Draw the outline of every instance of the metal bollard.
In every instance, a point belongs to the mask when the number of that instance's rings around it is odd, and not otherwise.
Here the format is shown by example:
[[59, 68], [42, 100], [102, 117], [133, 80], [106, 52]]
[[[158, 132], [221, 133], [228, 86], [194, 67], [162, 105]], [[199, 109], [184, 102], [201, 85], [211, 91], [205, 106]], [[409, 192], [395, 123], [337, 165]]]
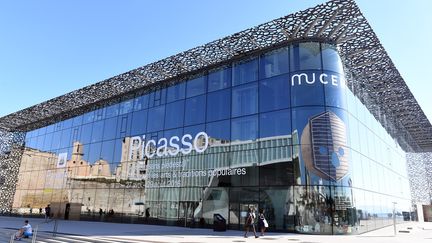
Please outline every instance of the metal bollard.
[[58, 220], [56, 219], [55, 218], [54, 222], [53, 237], [55, 237], [57, 232], [58, 224]]
[[36, 227], [33, 234], [32, 239], [32, 243], [36, 243], [36, 241], [38, 230], [39, 225], [36, 225]]

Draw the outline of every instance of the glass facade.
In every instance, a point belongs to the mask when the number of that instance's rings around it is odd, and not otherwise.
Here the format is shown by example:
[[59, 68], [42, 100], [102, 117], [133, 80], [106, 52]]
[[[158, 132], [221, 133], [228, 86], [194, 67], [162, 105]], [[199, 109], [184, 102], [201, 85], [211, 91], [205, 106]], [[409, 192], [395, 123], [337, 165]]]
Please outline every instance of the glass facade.
[[292, 44], [219, 67], [169, 87], [162, 88], [110, 106], [101, 108], [27, 133], [13, 207], [16, 214], [36, 213], [50, 203], [54, 216], [72, 219], [205, 226], [212, 225], [214, 213], [222, 214], [231, 229], [242, 229], [248, 207], [263, 209], [272, 231], [291, 231], [314, 234], [347, 234], [364, 232], [391, 224], [394, 204], [399, 217], [405, 211], [410, 211], [410, 195], [405, 163], [405, 153], [360, 101], [346, 86], [341, 60], [335, 47], [328, 43], [305, 42]]

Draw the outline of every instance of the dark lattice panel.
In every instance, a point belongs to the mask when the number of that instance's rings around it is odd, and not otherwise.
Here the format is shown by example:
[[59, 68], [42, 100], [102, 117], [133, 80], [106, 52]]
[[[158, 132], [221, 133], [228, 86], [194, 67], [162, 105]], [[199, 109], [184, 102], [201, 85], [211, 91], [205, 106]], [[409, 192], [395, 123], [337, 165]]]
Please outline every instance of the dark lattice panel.
[[407, 151], [432, 151], [432, 127], [428, 120], [371, 28], [353, 0], [335, 0], [318, 6], [283, 17], [192, 49], [83, 88], [9, 115], [0, 119], [0, 126], [5, 129], [26, 131], [86, 112], [96, 106], [101, 106], [122, 95], [144, 88], [161, 84], [174, 78], [189, 75], [242, 56], [258, 51], [292, 41], [311, 39], [326, 41], [337, 43], [346, 68], [349, 87], [366, 105], [374, 115], [393, 136], [397, 138], [402, 147]]
[[15, 192], [16, 184], [18, 180], [17, 174], [18, 175], [20, 163], [23, 151], [23, 146], [25, 135], [25, 133], [21, 132], [8, 132], [0, 129], [0, 214], [10, 212], [12, 205]]
[[432, 153], [407, 153], [407, 165], [408, 175], [410, 182], [411, 196], [413, 204], [421, 203], [426, 205], [432, 203]]

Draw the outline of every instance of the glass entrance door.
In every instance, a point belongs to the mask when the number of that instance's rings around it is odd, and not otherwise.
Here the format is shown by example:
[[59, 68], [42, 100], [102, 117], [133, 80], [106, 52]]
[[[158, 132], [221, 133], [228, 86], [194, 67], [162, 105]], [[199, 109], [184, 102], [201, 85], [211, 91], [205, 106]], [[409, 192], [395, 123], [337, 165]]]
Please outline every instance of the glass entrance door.
[[258, 208], [258, 204], [256, 203], [241, 203], [240, 206], [240, 228], [243, 228], [245, 223], [245, 218], [246, 220], [247, 214], [249, 209], [252, 209], [252, 212], [255, 213], [255, 217], [257, 216], [258, 212], [257, 213]]
[[256, 215], [258, 214], [257, 209], [258, 211], [258, 203], [251, 202], [249, 203], [234, 203], [230, 204], [230, 211], [229, 224], [230, 228], [235, 229], [241, 229], [244, 227], [245, 221], [248, 211], [249, 207], [256, 211], [255, 212], [255, 216]]
[[179, 215], [179, 220], [182, 226], [186, 227], [189, 226], [194, 226], [196, 222], [197, 219], [194, 218], [194, 212], [198, 205], [198, 202], [180, 202]]

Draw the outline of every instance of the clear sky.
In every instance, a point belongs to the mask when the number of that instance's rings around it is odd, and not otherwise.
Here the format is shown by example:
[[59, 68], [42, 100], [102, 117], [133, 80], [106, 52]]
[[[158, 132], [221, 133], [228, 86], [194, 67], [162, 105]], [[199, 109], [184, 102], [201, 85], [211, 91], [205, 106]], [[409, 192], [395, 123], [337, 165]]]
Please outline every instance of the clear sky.
[[[68, 1], [48, 0], [35, 1], [13, 0], [0, 2], [0, 117], [130, 70], [257, 25], [324, 2], [323, 0], [216, 0], [212, 1], [192, 0], [173, 1], [169, 0], [91, 0], [73, 0]], [[432, 0], [381, 0], [377, 1], [365, 0], [357, 0], [360, 8], [428, 117], [432, 122], [432, 81], [429, 76], [430, 66], [432, 31], [430, 24], [432, 20]]]

